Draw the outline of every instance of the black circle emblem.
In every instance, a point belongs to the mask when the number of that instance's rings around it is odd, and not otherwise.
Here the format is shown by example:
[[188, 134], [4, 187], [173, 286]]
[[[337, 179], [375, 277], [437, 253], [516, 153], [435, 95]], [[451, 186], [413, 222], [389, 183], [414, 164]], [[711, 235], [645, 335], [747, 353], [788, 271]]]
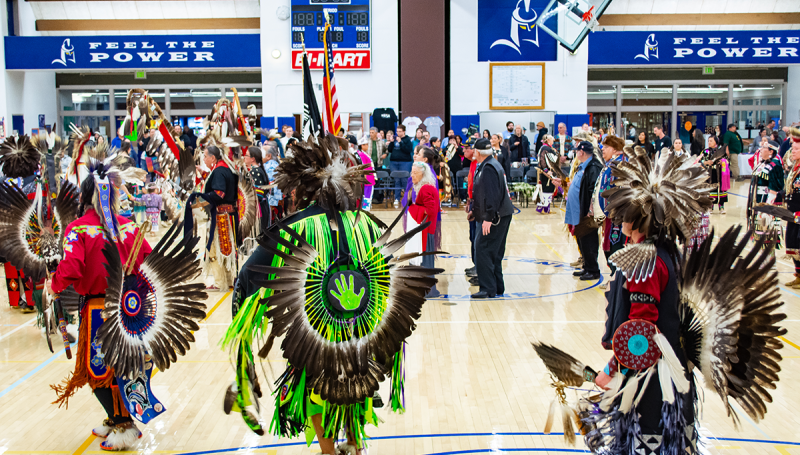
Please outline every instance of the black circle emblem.
[[335, 272], [329, 279], [327, 288], [328, 300], [333, 308], [342, 312], [356, 312], [364, 308], [369, 301], [369, 296], [367, 280], [359, 271], [346, 270]]

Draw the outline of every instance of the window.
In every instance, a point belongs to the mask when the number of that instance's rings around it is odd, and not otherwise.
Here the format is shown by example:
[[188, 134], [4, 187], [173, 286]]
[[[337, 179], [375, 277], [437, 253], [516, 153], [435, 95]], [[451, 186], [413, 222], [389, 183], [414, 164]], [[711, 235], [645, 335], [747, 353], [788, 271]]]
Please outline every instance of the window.
[[680, 106], [722, 105], [728, 105], [728, 84], [708, 84], [706, 85], [681, 85], [677, 88], [678, 104]]
[[220, 90], [214, 89], [169, 89], [171, 109], [174, 110], [200, 109], [210, 112], [213, 107], [220, 97]]
[[624, 85], [622, 88], [622, 106], [672, 106], [672, 85]]
[[602, 86], [604, 85], [590, 85], [588, 88], [588, 106], [616, 106], [616, 97], [617, 87], [614, 85]]
[[107, 111], [109, 108], [109, 90], [60, 90], [59, 93], [62, 111]]

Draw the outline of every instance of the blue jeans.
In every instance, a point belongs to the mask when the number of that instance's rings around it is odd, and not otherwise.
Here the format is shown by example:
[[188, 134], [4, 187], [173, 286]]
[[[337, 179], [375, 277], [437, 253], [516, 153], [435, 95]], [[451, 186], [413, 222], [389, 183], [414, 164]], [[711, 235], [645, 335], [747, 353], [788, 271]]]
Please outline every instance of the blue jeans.
[[[412, 162], [401, 162], [392, 161], [390, 164], [390, 171], [405, 171], [410, 173], [412, 166]], [[399, 188], [405, 188], [407, 184], [408, 180], [407, 178], [395, 178], [393, 184], [394, 187]], [[396, 189], [394, 193], [394, 199], [399, 200], [401, 191], [400, 189]]]

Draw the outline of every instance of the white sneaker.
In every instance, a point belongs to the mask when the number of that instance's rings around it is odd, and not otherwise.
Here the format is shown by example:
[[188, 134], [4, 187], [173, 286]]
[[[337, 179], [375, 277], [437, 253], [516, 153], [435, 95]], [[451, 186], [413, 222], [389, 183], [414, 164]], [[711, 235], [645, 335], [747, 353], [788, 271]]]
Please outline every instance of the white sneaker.
[[398, 208], [399, 206], [399, 200], [397, 199], [395, 199], [393, 204], [394, 208]]

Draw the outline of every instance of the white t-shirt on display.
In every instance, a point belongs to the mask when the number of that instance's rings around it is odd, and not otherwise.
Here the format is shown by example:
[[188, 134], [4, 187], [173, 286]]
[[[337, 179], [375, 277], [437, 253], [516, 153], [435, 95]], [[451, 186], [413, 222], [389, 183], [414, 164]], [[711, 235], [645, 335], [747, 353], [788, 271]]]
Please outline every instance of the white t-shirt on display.
[[418, 117], [406, 117], [402, 123], [406, 128], [408, 136], [413, 137], [415, 136], [415, 132], [418, 127], [424, 122]]

